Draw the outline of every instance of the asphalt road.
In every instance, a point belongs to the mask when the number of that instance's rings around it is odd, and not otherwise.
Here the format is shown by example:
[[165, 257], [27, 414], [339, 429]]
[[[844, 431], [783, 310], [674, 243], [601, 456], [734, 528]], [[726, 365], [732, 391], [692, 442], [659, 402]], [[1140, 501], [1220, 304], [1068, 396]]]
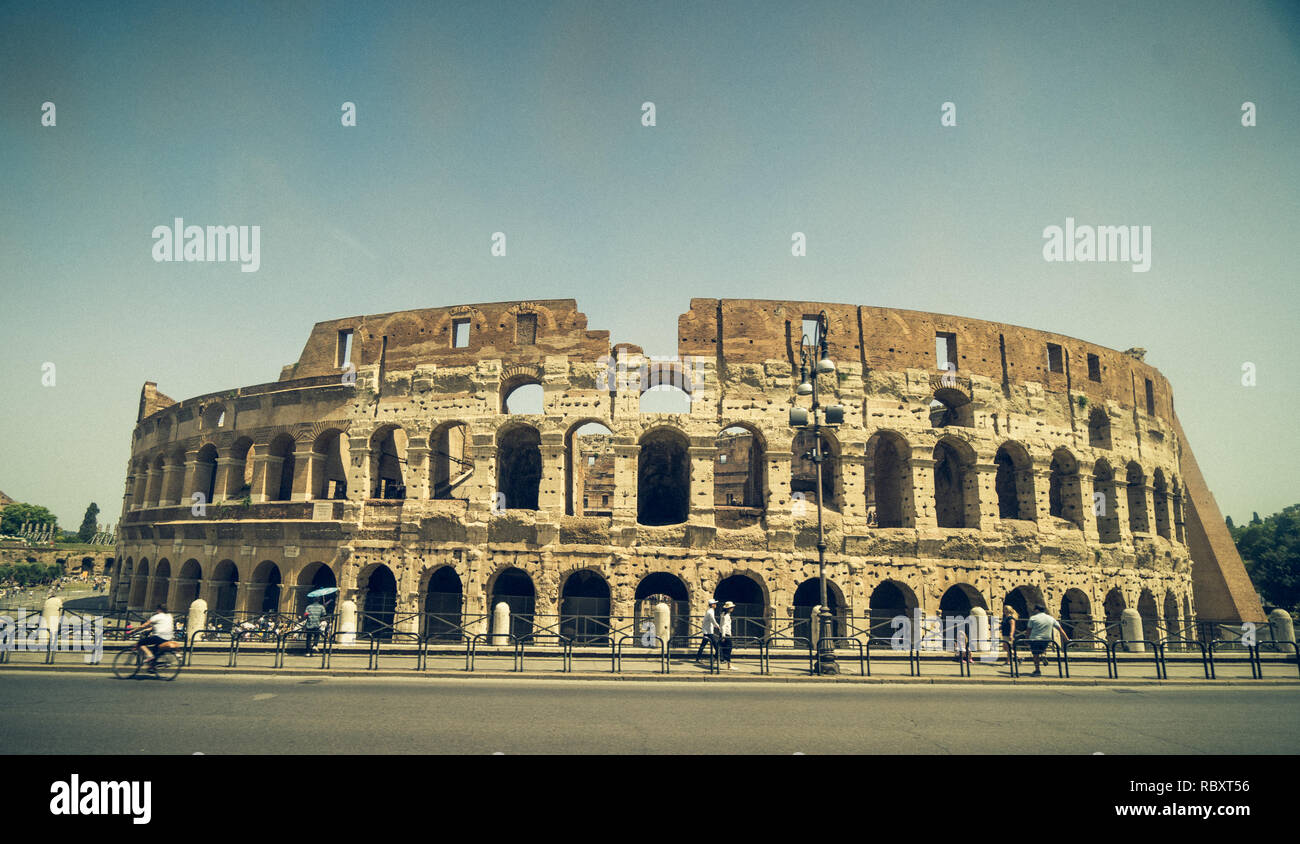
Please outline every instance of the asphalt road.
[[1300, 688], [1238, 686], [1218, 688], [1116, 687], [864, 686], [773, 683], [468, 680], [182, 676], [174, 682], [116, 680], [99, 673], [6, 673], [0, 679], [0, 752], [75, 754], [453, 753], [457, 754], [760, 753], [843, 753], [1292, 754], [1300, 752]]

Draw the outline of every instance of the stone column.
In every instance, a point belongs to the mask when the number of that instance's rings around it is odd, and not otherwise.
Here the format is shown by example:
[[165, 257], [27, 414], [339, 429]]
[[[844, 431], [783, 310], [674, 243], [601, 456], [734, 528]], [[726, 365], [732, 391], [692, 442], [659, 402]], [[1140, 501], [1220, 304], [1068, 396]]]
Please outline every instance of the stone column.
[[494, 606], [492, 616], [492, 646], [503, 647], [509, 645], [510, 623], [510, 612], [508, 604], [502, 600]]
[[370, 437], [368, 433], [349, 437], [349, 460], [350, 464], [347, 469], [348, 498], [354, 500], [370, 499], [375, 491], [371, 488], [370, 469]]
[[979, 510], [979, 525], [972, 525], [968, 523], [967, 527], [987, 526], [996, 524], [1000, 517], [1000, 511], [996, 488], [997, 463], [976, 463], [973, 468], [974, 480], [977, 486], [977, 490]]
[[547, 519], [557, 521], [564, 515], [566, 504], [566, 485], [570, 475], [566, 470], [566, 451], [564, 433], [559, 431], [547, 431], [540, 434], [541, 475], [538, 493], [538, 511], [545, 514]]
[[290, 499], [295, 502], [312, 500], [313, 496], [313, 489], [316, 477], [323, 469], [325, 455], [315, 453], [309, 443], [298, 443], [294, 453], [294, 474]]
[[1130, 652], [1145, 652], [1145, 644], [1135, 641], [1143, 638], [1143, 628], [1141, 616], [1135, 608], [1129, 607], [1121, 611], [1121, 626], [1122, 636], [1126, 641], [1126, 649]]
[[163, 472], [157, 469], [156, 465], [151, 465], [147, 471], [147, 476], [145, 500], [144, 507], [158, 507], [163, 479]]
[[934, 474], [935, 462], [929, 455], [933, 452], [924, 448], [915, 448], [910, 461], [912, 486], [912, 497], [915, 513], [915, 526], [919, 529], [930, 529], [934, 530], [938, 529], [934, 490]]
[[284, 459], [264, 453], [259, 447], [259, 453], [255, 460], [254, 467], [253, 481], [251, 485], [251, 496], [253, 503], [259, 503], [271, 501], [278, 492], [281, 471]]
[[614, 455], [614, 496], [611, 503], [614, 525], [632, 526], [636, 524], [638, 509], [638, 466], [640, 447], [637, 443], [615, 443], [613, 447]]
[[179, 501], [177, 503], [188, 507], [192, 505], [192, 496], [194, 492], [202, 492], [206, 497], [206, 485], [200, 487], [200, 473], [203, 469], [198, 460], [199, 450], [186, 451]]
[[1094, 495], [1098, 488], [1091, 471], [1085, 471], [1081, 465], [1078, 478], [1079, 488], [1081, 524], [1086, 541], [1090, 544], [1095, 544], [1100, 542]]
[[147, 494], [148, 471], [143, 469], [137, 468], [135, 473], [132, 477], [131, 510], [144, 508]]
[[[207, 620], [207, 610], [208, 604], [204, 599], [200, 598], [193, 601], [188, 610], [188, 615], [186, 627], [186, 634], [187, 638], [193, 635], [195, 631], [199, 630], [206, 626]], [[203, 640], [200, 636], [198, 641]]]
[[177, 491], [178, 486], [182, 482], [185, 469], [184, 465], [171, 460], [165, 464], [162, 476], [158, 506], [172, 506], [180, 504], [180, 497]]
[[231, 499], [242, 485], [244, 472], [244, 460], [227, 456], [223, 457], [218, 456], [216, 463], [216, 480], [214, 486], [214, 503], [219, 503]]
[[710, 527], [715, 525], [714, 494], [714, 463], [716, 459], [717, 449], [712, 440], [708, 438], [691, 437], [691, 444], [687, 449], [690, 466], [689, 472], [688, 519], [692, 524]]
[[841, 443], [842, 454], [840, 460], [840, 467], [843, 490], [842, 515], [848, 520], [866, 523], [866, 497], [867, 493], [866, 470], [866, 459], [862, 451], [863, 443]]

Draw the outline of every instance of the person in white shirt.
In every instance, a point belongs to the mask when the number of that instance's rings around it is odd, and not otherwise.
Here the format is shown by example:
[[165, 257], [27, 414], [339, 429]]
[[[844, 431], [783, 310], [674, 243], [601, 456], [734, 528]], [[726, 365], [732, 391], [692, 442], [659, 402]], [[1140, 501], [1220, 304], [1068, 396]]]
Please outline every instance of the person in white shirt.
[[705, 647], [712, 641], [716, 649], [718, 639], [718, 627], [715, 608], [719, 601], [711, 597], [708, 601], [708, 608], [704, 616], [701, 633], [703, 637], [696, 658], [697, 662], [703, 660]]
[[149, 632], [148, 636], [144, 636], [137, 642], [145, 657], [147, 667], [153, 668], [155, 656], [150, 648], [163, 646], [165, 642], [170, 642], [174, 636], [174, 621], [173, 616], [165, 611], [165, 605], [159, 604], [156, 609], [156, 613], [148, 619], [146, 623], [137, 629], [142, 633]]
[[736, 605], [729, 600], [722, 607], [722, 615], [718, 622], [720, 639], [720, 655], [724, 669], [731, 670], [732, 634], [732, 615]]

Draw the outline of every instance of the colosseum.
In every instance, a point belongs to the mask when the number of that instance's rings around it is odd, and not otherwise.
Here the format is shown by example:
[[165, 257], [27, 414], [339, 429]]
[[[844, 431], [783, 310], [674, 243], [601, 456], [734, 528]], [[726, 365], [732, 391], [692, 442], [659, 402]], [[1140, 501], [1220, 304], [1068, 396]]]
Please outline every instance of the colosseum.
[[[1137, 608], [1149, 633], [1185, 630], [1196, 619], [1263, 619], [1262, 609], [1178, 423], [1169, 382], [1134, 349], [1120, 352], [1056, 334], [961, 317], [875, 307], [788, 301], [694, 299], [678, 321], [678, 356], [662, 361], [591, 329], [573, 299], [465, 305], [339, 319], [316, 324], [297, 362], [283, 368], [277, 381], [175, 401], [144, 384], [127, 474], [113, 591], [115, 607], [135, 609], [164, 602], [175, 612], [202, 596], [216, 621], [265, 612], [301, 613], [308, 590], [334, 585], [357, 606], [362, 630], [447, 635], [486, 631], [491, 607], [508, 604], [514, 631], [548, 630], [595, 642], [608, 627], [631, 629], [654, 602], [670, 603], [674, 633], [684, 633], [711, 596], [737, 603], [738, 635], [796, 635], [819, 600], [813, 433], [789, 425], [799, 379], [801, 337], [824, 310], [833, 371], [817, 377], [821, 403], [843, 407], [843, 423], [821, 431], [830, 609], [854, 633], [916, 608], [929, 615], [1045, 603], [1077, 635], [1116, 635], [1122, 609]], [[681, 403], [671, 413], [654, 404], [666, 391]]]

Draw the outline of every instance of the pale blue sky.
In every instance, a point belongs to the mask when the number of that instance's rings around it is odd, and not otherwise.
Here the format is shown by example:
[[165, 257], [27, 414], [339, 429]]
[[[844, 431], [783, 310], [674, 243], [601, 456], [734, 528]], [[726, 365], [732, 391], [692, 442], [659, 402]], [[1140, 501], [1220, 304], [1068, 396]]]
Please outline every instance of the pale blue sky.
[[[0, 491], [50, 507], [73, 529], [92, 498], [116, 522], [140, 385], [150, 379], [174, 399], [273, 379], [298, 356], [313, 322], [358, 314], [481, 301], [575, 297], [594, 327], [659, 354], [673, 353], [676, 319], [693, 296], [816, 299], [954, 313], [1055, 331], [1120, 349], [1139, 344], [1173, 383], [1179, 414], [1219, 504], [1238, 521], [1300, 501], [1299, 396], [1286, 356], [1296, 348], [1300, 165], [1296, 87], [1300, 74], [1300, 11], [1295, 3], [368, 3], [42, 3], [0, 3], [0, 379]], [[261, 271], [242, 274], [236, 264], [153, 263], [150, 232], [178, 215], [193, 223], [261, 225]], [[1152, 226], [1152, 270], [1133, 274], [1126, 264], [1045, 264], [1041, 230], [1070, 216], [1084, 223]], [[808, 257], [790, 257], [790, 232], [808, 234]], [[507, 232], [508, 257], [489, 256], [491, 232]], [[358, 127], [340, 126], [342, 102], [358, 104]], [[1244, 100], [1258, 104], [1258, 127], [1240, 126]], [[658, 126], [640, 126], [641, 102], [656, 102]], [[942, 102], [956, 103], [958, 126], [939, 127]], [[58, 126], [40, 126], [40, 104], [56, 103]], [[1258, 386], [1240, 385], [1242, 362], [1258, 365]], [[57, 364], [57, 386], [40, 385], [44, 361]]]

